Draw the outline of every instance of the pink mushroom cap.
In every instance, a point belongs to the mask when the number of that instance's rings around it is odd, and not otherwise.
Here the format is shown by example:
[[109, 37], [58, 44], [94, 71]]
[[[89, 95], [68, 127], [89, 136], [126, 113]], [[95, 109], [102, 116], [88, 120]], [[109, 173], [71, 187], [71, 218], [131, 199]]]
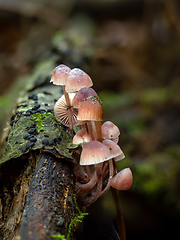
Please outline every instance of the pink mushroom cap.
[[82, 103], [79, 108], [78, 113], [77, 119], [83, 121], [102, 121], [103, 119], [103, 111], [101, 103], [98, 102], [100, 101], [88, 100]]
[[105, 145], [98, 141], [94, 140], [93, 140], [86, 144], [86, 145], [83, 149], [80, 158], [80, 165], [89, 165], [96, 164], [109, 160], [111, 158], [111, 154], [109, 148], [105, 146]]
[[118, 145], [114, 142], [112, 140], [106, 139], [107, 140], [103, 140], [103, 144], [107, 146], [109, 149], [111, 153], [113, 159], [114, 158], [118, 156], [122, 153], [122, 151]]
[[86, 130], [80, 129], [73, 138], [73, 144], [76, 144], [87, 143], [91, 141], [91, 137], [90, 136], [87, 132]]
[[120, 131], [118, 127], [110, 121], [106, 121], [106, 123], [105, 121], [101, 127], [102, 133], [102, 138], [105, 139], [110, 139], [112, 140], [118, 138], [119, 134], [120, 136]]
[[112, 178], [111, 185], [112, 187], [118, 190], [126, 190], [130, 189], [131, 185], [132, 187], [133, 178], [132, 173], [130, 169], [131, 168], [126, 168], [124, 169], [119, 172]]
[[71, 69], [63, 64], [62, 64], [58, 66], [53, 70], [53, 71], [50, 82], [54, 82], [52, 83], [56, 85], [60, 85], [62, 86], [66, 84], [67, 79], [69, 72], [70, 74]]
[[65, 89], [67, 93], [74, 92], [76, 92], [80, 90], [81, 88], [86, 87], [91, 87], [93, 84], [91, 79], [88, 74], [87, 74], [82, 70], [78, 68], [74, 68], [69, 72], [66, 84]]
[[83, 101], [87, 99], [88, 97], [93, 96], [98, 98], [98, 96], [96, 92], [95, 93], [94, 89], [88, 87], [84, 87], [80, 89], [76, 94], [72, 102], [73, 107], [75, 108], [79, 108], [79, 107]]

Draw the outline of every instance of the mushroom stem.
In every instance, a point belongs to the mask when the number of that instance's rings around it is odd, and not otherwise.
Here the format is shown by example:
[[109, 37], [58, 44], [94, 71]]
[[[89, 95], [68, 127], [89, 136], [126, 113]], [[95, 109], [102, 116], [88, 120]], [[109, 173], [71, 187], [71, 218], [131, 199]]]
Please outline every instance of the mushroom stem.
[[102, 171], [103, 178], [107, 175], [106, 172], [106, 170], [108, 166], [108, 162], [107, 160], [104, 164]]
[[95, 200], [99, 197], [102, 190], [102, 167], [103, 163], [101, 163], [93, 165], [95, 166], [95, 169], [97, 177], [97, 186], [96, 195], [96, 199], [93, 201], [97, 201]]
[[88, 131], [91, 136], [92, 140], [96, 140], [102, 142], [102, 138], [101, 127], [101, 121], [89, 121], [87, 122], [88, 130]]
[[86, 172], [90, 181], [91, 178], [91, 172], [89, 166], [90, 165], [85, 165]]
[[69, 95], [66, 91], [65, 89], [65, 85], [63, 85], [63, 90], [65, 98], [66, 103], [68, 108], [67, 108], [69, 120], [69, 126], [72, 133], [73, 128], [72, 117], [72, 109], [69, 97]]
[[119, 171], [117, 167], [116, 163], [114, 159], [112, 159], [113, 161], [113, 165], [115, 174], [117, 174]]
[[87, 192], [88, 191], [93, 188], [97, 181], [97, 175], [95, 171], [91, 179], [88, 183], [83, 184], [79, 183], [76, 184], [76, 190], [77, 194], [82, 196], [86, 194]]
[[97, 200], [101, 193], [102, 189], [102, 173], [101, 175], [102, 167], [102, 163], [98, 163], [100, 164], [95, 164], [95, 171], [96, 171], [94, 175], [98, 176], [97, 177], [97, 184], [94, 192], [94, 189], [92, 189], [93, 191], [91, 197], [88, 196], [82, 200], [81, 199], [81, 204], [82, 206], [86, 206], [91, 204], [95, 202]]
[[[91, 178], [91, 173], [89, 165], [85, 165], [86, 172], [88, 176], [88, 180], [92, 179]], [[87, 143], [83, 143], [81, 144], [82, 148], [82, 150]], [[81, 124], [81, 126], [82, 126], [82, 125]], [[85, 125], [84, 124], [84, 126], [85, 126]], [[85, 128], [84, 127], [84, 129], [85, 129]]]
[[88, 131], [90, 135], [92, 140], [96, 140], [96, 131], [95, 126], [93, 121], [89, 121], [87, 122], [88, 130]]
[[101, 193], [100, 196], [104, 195], [109, 189], [111, 185], [111, 181], [113, 177], [114, 172], [113, 163], [112, 159], [108, 161], [109, 163], [109, 175], [108, 182], [106, 186]]
[[74, 168], [74, 172], [76, 173], [76, 178], [82, 180], [82, 179], [87, 182], [88, 180], [88, 176], [82, 167], [78, 164], [76, 164]]
[[86, 130], [86, 126], [87, 125], [84, 124], [80, 125], [80, 129], [83, 130], [88, 131]]
[[94, 124], [95, 124], [96, 134], [96, 140], [102, 142], [102, 138], [101, 125], [101, 121], [95, 121]]
[[113, 196], [117, 211], [118, 227], [118, 232], [120, 239], [125, 240], [126, 240], [126, 232], [124, 220], [122, 216], [119, 203], [117, 194], [116, 189], [115, 190], [112, 186], [111, 188], [111, 192]]

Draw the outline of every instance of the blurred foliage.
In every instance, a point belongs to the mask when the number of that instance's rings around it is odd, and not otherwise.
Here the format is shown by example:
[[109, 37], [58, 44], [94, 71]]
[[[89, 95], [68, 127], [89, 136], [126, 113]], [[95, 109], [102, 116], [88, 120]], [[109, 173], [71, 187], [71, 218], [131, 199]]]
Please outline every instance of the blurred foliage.
[[4, 96], [0, 96], [0, 118], [4, 117], [3, 116], [3, 112], [4, 113], [6, 108], [9, 106], [10, 102], [11, 102], [9, 97], [6, 95]]
[[[31, 15], [27, 15], [28, 10], [25, 3], [21, 5], [27, 10], [22, 14], [16, 8], [14, 16], [6, 12], [1, 18], [6, 20], [6, 26], [1, 24], [1, 34], [0, 47], [3, 51], [0, 55], [1, 66], [0, 73], [2, 85], [1, 93], [5, 91], [18, 75], [22, 75], [20, 79], [28, 82], [29, 77], [24, 77], [24, 74], [29, 74], [36, 78], [48, 78], [50, 71], [58, 64], [63, 63], [71, 67], [80, 67], [90, 75], [94, 83], [94, 88], [98, 93], [104, 109], [104, 121], [111, 120], [121, 129], [120, 146], [125, 154], [126, 158], [118, 163], [119, 169], [130, 166], [133, 172], [134, 180], [132, 188], [128, 191], [120, 194], [123, 207], [123, 214], [129, 227], [133, 231], [132, 238], [144, 239], [158, 239], [162, 237], [153, 232], [162, 230], [164, 226], [158, 226], [158, 222], [167, 221], [180, 223], [180, 186], [179, 182], [180, 168], [180, 96], [179, 92], [180, 86], [180, 50], [179, 46], [180, 34], [179, 22], [180, 2], [175, 0], [153, 1], [149, 0], [139, 1], [75, 1], [61, 9], [61, 3], [54, 1], [42, 5], [42, 1], [35, 1], [41, 11], [39, 17], [36, 11]], [[14, 102], [4, 95], [0, 99], [1, 117], [5, 116], [6, 107], [10, 101]], [[106, 198], [102, 199], [104, 208], [114, 209], [112, 199], [108, 193]], [[49, 7], [56, 17], [48, 23], [49, 15], [45, 14]], [[157, 223], [157, 227], [151, 224], [150, 220]], [[173, 227], [168, 224], [169, 233]], [[170, 219], [173, 213], [177, 218]], [[143, 231], [146, 231], [142, 238], [140, 236]], [[32, 71], [35, 65], [37, 70]], [[163, 236], [168, 235], [167, 231]], [[148, 233], [152, 232], [152, 236]]]
[[134, 174], [134, 178], [133, 191], [138, 191], [147, 196], [155, 199], [158, 199], [160, 195], [164, 194], [164, 200], [169, 202], [178, 204], [176, 207], [178, 207], [177, 210], [180, 210], [177, 195], [178, 193], [176, 186], [179, 177], [180, 169], [179, 161], [180, 157], [180, 146], [170, 147], [166, 149], [161, 153], [153, 153], [148, 156], [143, 162], [133, 163]]

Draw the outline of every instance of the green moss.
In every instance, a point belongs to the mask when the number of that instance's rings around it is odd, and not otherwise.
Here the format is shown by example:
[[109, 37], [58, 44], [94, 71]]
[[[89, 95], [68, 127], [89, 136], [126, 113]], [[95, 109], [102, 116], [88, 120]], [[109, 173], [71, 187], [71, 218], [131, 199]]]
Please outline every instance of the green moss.
[[[29, 150], [33, 150], [42, 149], [42, 147], [46, 150], [52, 150], [55, 148], [60, 155], [70, 159], [74, 158], [72, 156], [73, 152], [78, 146], [79, 145], [72, 144], [72, 136], [71, 136], [65, 131], [63, 126], [59, 122], [57, 125], [57, 121], [54, 116], [54, 115], [48, 113], [44, 115], [39, 114], [34, 116], [26, 116], [20, 118], [17, 123], [12, 126], [8, 137], [8, 142], [7, 142], [3, 156], [0, 160], [0, 163], [3, 163], [10, 160], [10, 159], [19, 157], [25, 153], [29, 152]], [[36, 136], [37, 140], [34, 145], [29, 149], [28, 149], [24, 152], [22, 151], [22, 147], [26, 147], [29, 140], [23, 138], [24, 135], [28, 133], [28, 127], [35, 121], [33, 120], [37, 120], [38, 124], [38, 133]], [[52, 140], [57, 137], [60, 136], [62, 140], [55, 145], [49, 145], [43, 146], [42, 140], [44, 139], [44, 135], [48, 135], [49, 136], [48, 140]], [[43, 127], [43, 132], [42, 130]]]
[[39, 125], [38, 127], [38, 131], [39, 133], [42, 129], [43, 130], [44, 125], [42, 121], [42, 118], [45, 117], [49, 116], [53, 117], [60, 126], [64, 126], [60, 123], [61, 122], [57, 120], [54, 115], [49, 112], [50, 113], [44, 112], [46, 113], [35, 113], [33, 116], [33, 120], [37, 121]]

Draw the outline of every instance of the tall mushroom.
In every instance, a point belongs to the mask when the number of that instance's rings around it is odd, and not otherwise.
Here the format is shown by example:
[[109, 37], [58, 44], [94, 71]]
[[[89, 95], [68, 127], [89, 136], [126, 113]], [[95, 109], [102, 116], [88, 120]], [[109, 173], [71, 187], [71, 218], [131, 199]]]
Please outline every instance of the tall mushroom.
[[103, 111], [102, 106], [99, 100], [95, 97], [91, 97], [82, 102], [82, 103], [79, 108], [78, 113], [77, 120], [86, 121], [87, 121], [88, 129], [89, 133], [91, 136], [92, 140], [97, 140], [101, 142], [102, 141], [101, 126], [101, 122], [103, 119]]
[[54, 69], [50, 82], [53, 82], [53, 84], [62, 86], [65, 98], [67, 109], [68, 116], [69, 120], [69, 125], [70, 131], [72, 134], [73, 129], [72, 110], [72, 105], [71, 105], [69, 96], [67, 92], [66, 91], [65, 87], [69, 73], [71, 72], [71, 69], [68, 67], [62, 64], [58, 66]]
[[[79, 109], [81, 104], [85, 101], [89, 99], [90, 98], [96, 98], [100, 100], [97, 94], [92, 88], [88, 87], [84, 87], [82, 88], [77, 92], [72, 101], [72, 104], [75, 109]], [[86, 121], [84, 121], [78, 120], [79, 125], [80, 123], [81, 129], [85, 129], [85, 125]]]
[[132, 173], [130, 169], [131, 168], [126, 168], [122, 170], [114, 176], [111, 182], [111, 186], [116, 189], [119, 190], [126, 190], [130, 189], [131, 185], [132, 187], [133, 178]]

